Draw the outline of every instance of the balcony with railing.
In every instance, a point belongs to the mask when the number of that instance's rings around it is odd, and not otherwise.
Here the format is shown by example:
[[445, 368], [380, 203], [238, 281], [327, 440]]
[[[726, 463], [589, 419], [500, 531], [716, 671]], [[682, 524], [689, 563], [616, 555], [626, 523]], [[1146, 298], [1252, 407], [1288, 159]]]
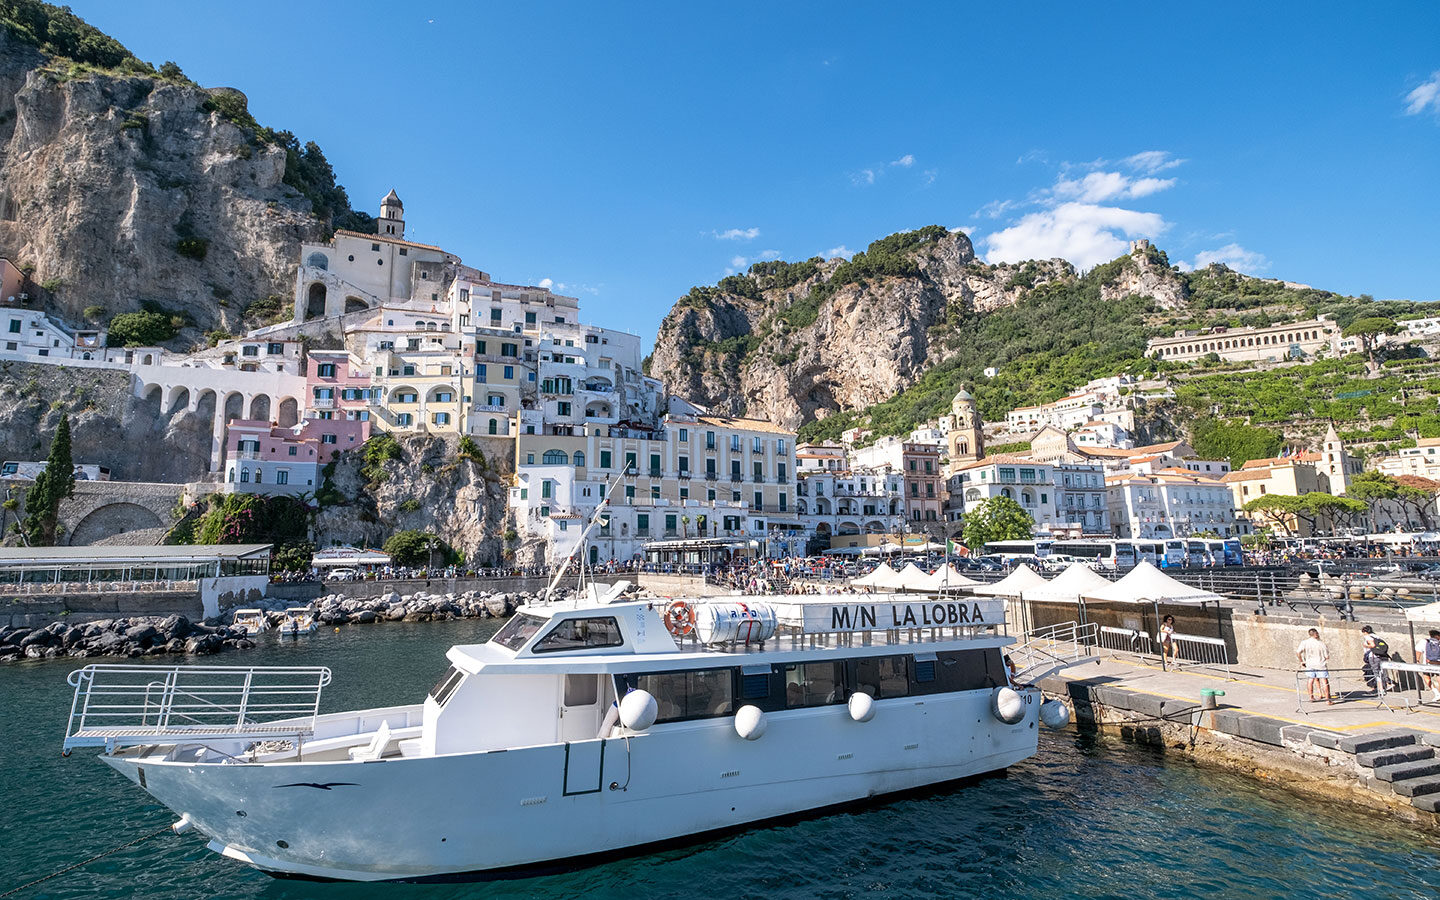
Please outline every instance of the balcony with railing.
[[335, 408], [337, 400], [333, 397], [312, 397], [311, 404], [311, 408], [326, 410]]

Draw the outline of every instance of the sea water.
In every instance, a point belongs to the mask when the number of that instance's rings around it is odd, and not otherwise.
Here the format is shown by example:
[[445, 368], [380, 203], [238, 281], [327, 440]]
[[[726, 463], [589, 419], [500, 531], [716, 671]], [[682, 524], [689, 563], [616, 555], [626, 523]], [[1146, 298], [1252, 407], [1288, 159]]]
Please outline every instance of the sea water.
[[[550, 897], [692, 897], [721, 898], [980, 897], [1004, 900], [1082, 898], [1434, 898], [1440, 889], [1440, 844], [1432, 833], [1343, 805], [1301, 798], [1272, 786], [1108, 738], [1071, 732], [1042, 733], [1039, 755], [999, 776], [921, 796], [737, 835], [559, 875], [501, 882], [413, 886], [314, 883], [276, 880], [205, 850], [202, 837], [168, 833], [18, 894], [19, 900], [50, 898], [320, 898], [325, 900]], [[162, 827], [176, 818], [85, 750], [59, 756], [71, 694], [64, 678], [78, 661], [35, 661], [0, 666], [0, 893]], [[349, 626], [297, 638], [264, 637], [260, 648], [192, 661], [214, 664], [328, 665], [335, 677], [325, 693], [324, 711], [417, 702], [445, 668], [444, 652], [451, 644], [483, 641], [497, 628], [494, 621]]]

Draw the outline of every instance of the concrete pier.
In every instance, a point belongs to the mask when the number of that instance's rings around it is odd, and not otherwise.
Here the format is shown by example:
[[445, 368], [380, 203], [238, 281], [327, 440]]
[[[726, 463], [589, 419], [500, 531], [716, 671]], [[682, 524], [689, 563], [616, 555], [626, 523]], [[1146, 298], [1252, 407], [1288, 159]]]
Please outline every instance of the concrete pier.
[[[1298, 702], [1294, 671], [1235, 667], [1228, 678], [1222, 671], [1195, 669], [1164, 672], [1157, 663], [1121, 655], [1101, 655], [1095, 664], [1083, 664], [1044, 679], [1039, 684], [1046, 693], [1071, 703], [1080, 728], [1117, 728], [1125, 738], [1238, 768], [1303, 792], [1389, 811], [1440, 830], [1440, 712], [1440, 703], [1421, 698], [1415, 690], [1390, 692], [1383, 703], [1363, 683], [1358, 672], [1331, 672], [1335, 704], [1308, 701], [1303, 680]], [[1203, 709], [1202, 690], [1224, 690], [1215, 710]]]

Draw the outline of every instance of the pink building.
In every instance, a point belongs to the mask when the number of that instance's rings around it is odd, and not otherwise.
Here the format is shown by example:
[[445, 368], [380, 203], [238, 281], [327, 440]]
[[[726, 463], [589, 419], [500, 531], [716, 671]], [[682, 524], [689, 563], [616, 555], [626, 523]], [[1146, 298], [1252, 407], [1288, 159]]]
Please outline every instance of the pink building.
[[17, 303], [24, 302], [21, 298], [26, 279], [25, 275], [13, 264], [8, 259], [0, 258], [0, 302]]
[[282, 427], [266, 421], [235, 419], [228, 424], [225, 480], [235, 491], [255, 493], [284, 494], [314, 493], [321, 486], [321, 470], [341, 452], [360, 446], [368, 433], [369, 421], [359, 420], [306, 418], [294, 427]]
[[307, 406], [304, 416], [320, 423], [338, 422], [357, 423], [361, 426], [359, 442], [366, 440], [370, 433], [370, 416], [369, 407], [372, 397], [371, 378], [367, 370], [346, 351], [313, 350], [308, 353], [307, 372]]

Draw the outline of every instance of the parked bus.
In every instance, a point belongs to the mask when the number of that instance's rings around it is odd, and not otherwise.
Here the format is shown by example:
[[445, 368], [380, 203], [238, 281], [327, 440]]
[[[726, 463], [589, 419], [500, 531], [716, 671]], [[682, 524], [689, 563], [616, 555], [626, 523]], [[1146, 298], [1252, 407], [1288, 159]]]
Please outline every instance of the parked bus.
[[999, 556], [1008, 566], [1016, 557], [1031, 557], [1042, 559], [1050, 554], [1054, 541], [1047, 539], [1035, 540], [999, 541], [985, 544], [984, 549], [985, 554]]
[[1211, 561], [1210, 564], [1216, 566], [1244, 566], [1244, 555], [1240, 541], [1234, 538], [1222, 540], [1208, 540], [1207, 545]]
[[1144, 561], [1154, 565], [1159, 566], [1164, 555], [1164, 545], [1163, 541], [1147, 540], [1132, 541], [1135, 552], [1136, 562]]
[[1189, 566], [1196, 567], [1208, 566], [1213, 564], [1210, 552], [1209, 542], [1203, 539], [1192, 539], [1185, 540], [1186, 552], [1186, 559]]
[[1162, 542], [1163, 552], [1157, 564], [1163, 568], [1174, 567], [1180, 567], [1184, 565], [1188, 555], [1188, 549], [1185, 541], [1178, 539], [1167, 539]]
[[1122, 540], [1094, 539], [1059, 540], [1054, 546], [1053, 552], [1068, 555], [1084, 561], [1092, 561], [1112, 569], [1130, 569], [1137, 563], [1136, 550], [1133, 542]]

